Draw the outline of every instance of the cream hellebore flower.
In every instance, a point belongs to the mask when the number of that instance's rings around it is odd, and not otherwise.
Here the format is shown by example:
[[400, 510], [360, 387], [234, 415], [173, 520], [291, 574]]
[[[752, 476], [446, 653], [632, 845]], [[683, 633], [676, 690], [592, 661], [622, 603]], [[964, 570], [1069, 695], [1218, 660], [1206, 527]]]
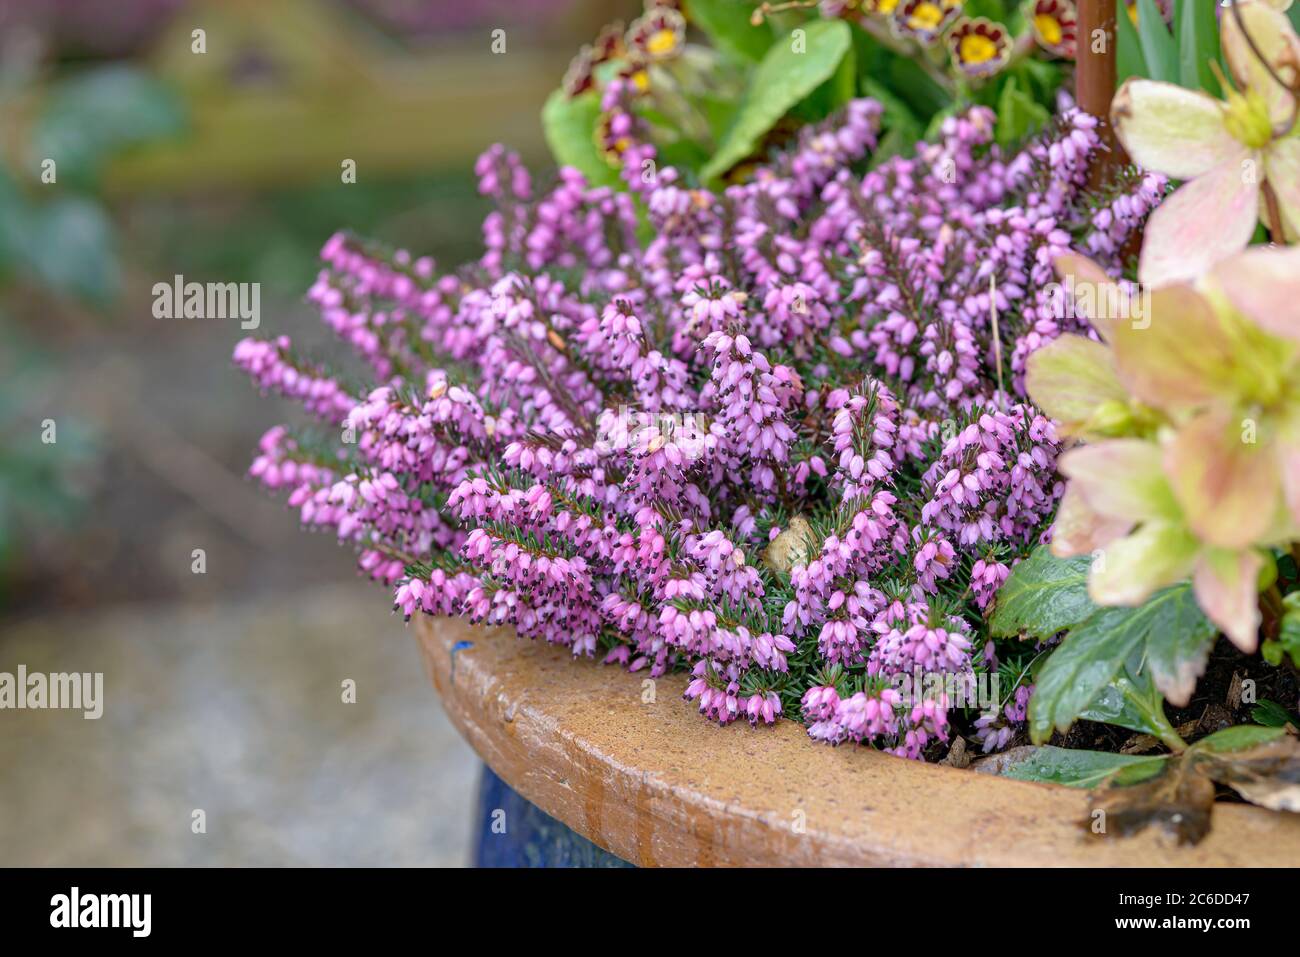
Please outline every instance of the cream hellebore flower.
[[[1229, 89], [1226, 102], [1172, 84], [1142, 79], [1129, 79], [1117, 93], [1111, 109], [1115, 132], [1136, 164], [1186, 182], [1150, 215], [1140, 261], [1139, 278], [1155, 285], [1197, 279], [1215, 263], [1243, 249], [1250, 242], [1259, 220], [1265, 182], [1274, 194], [1286, 235], [1300, 235], [1300, 130], [1296, 125], [1296, 101], [1253, 53], [1231, 10], [1221, 15], [1222, 45], [1229, 69], [1241, 92]], [[1253, 40], [1279, 77], [1300, 79], [1300, 42], [1278, 0], [1240, 0], [1241, 18]]]
[[[1115, 320], [1113, 312], [1093, 307], [1088, 317], [1109, 345], [1078, 335], [1065, 335], [1030, 356], [1025, 384], [1031, 397], [1068, 435], [1090, 443], [1064, 453], [1058, 466], [1070, 481], [1054, 527], [1053, 552], [1062, 557], [1099, 552], [1088, 581], [1091, 598], [1103, 605], [1139, 605], [1157, 590], [1191, 576], [1200, 608], [1244, 651], [1254, 651], [1258, 638], [1257, 579], [1264, 560], [1260, 549], [1300, 539], [1300, 247], [1256, 247], [1224, 260], [1197, 284], [1180, 283], [1153, 289], [1140, 322]], [[1056, 265], [1068, 283], [1094, 293], [1091, 302], [1112, 305], [1126, 295], [1098, 266], [1080, 257], [1062, 257]]]

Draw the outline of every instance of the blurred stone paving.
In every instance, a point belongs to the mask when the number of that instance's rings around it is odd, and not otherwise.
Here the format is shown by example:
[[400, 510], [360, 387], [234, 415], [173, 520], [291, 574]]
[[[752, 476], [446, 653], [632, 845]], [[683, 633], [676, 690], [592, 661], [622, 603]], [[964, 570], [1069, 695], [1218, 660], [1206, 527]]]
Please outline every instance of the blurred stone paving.
[[[466, 864], [478, 766], [476, 758], [445, 717], [426, 675], [414, 636], [388, 609], [382, 589], [357, 581], [259, 599], [123, 606], [92, 614], [56, 615], [0, 624], [0, 672], [103, 672], [104, 716], [87, 721], [80, 711], [0, 710], [0, 866], [296, 865], [455, 866]], [[206, 813], [206, 834], [191, 833], [193, 810]], [[343, 703], [343, 680], [356, 681], [356, 704]]]

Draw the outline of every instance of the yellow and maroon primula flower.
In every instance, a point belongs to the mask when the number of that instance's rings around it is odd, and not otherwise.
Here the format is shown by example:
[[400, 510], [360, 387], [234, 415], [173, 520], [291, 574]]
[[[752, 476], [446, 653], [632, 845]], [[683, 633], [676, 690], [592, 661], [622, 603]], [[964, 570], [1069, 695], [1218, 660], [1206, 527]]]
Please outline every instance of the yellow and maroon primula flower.
[[595, 84], [594, 68], [595, 64], [593, 48], [590, 44], [581, 46], [579, 51], [572, 59], [563, 77], [561, 86], [567, 96], [573, 98], [593, 88]]
[[601, 155], [612, 168], [621, 169], [623, 163], [622, 156], [632, 144], [630, 117], [624, 113], [609, 112], [601, 115], [593, 133], [593, 139]]
[[626, 35], [627, 48], [635, 55], [650, 61], [660, 61], [670, 59], [680, 54], [685, 42], [686, 23], [684, 17], [677, 10], [667, 6], [655, 6], [647, 9], [644, 15], [633, 22]]
[[1046, 50], [1056, 55], [1071, 59], [1075, 58], [1077, 50], [1077, 32], [1078, 22], [1077, 9], [1073, 0], [1037, 0], [1033, 12], [1033, 23], [1036, 40]]
[[910, 37], [927, 46], [934, 44], [961, 12], [964, 0], [905, 0], [895, 8], [892, 20], [895, 32], [902, 36]]
[[1157, 284], [1195, 279], [1223, 259], [1243, 249], [1256, 232], [1266, 182], [1277, 204], [1282, 230], [1289, 236], [1300, 235], [1300, 138], [1296, 128], [1297, 104], [1294, 96], [1272, 74], [1286, 77], [1300, 70], [1300, 42], [1287, 17], [1269, 0], [1239, 0], [1239, 11], [1247, 30], [1269, 65], [1255, 56], [1234, 15], [1222, 16], [1222, 45], [1229, 69], [1241, 91], [1228, 90], [1226, 102], [1172, 84], [1142, 79], [1128, 79], [1113, 101], [1112, 120], [1117, 135], [1134, 161], [1145, 168], [1187, 182], [1150, 215], [1140, 262], [1140, 279]]
[[981, 78], [995, 74], [1005, 65], [1010, 56], [1012, 44], [1008, 31], [1001, 25], [982, 17], [973, 19], [962, 18], [948, 34], [947, 41], [953, 61], [967, 76]]
[[[1071, 480], [1058, 516], [1052, 551], [1061, 556], [1101, 553], [1090, 574], [1090, 594], [1101, 605], [1137, 605], [1161, 588], [1191, 575], [1197, 599], [1205, 613], [1244, 651], [1253, 652], [1258, 640], [1257, 578], [1267, 548], [1300, 540], [1300, 310], [1300, 248], [1260, 248], [1227, 258], [1195, 283], [1177, 283], [1148, 291], [1148, 311], [1141, 322], [1123, 321], [1103, 310], [1087, 315], [1107, 344], [1080, 336], [1065, 335], [1030, 356], [1025, 388], [1037, 405], [1059, 422], [1061, 431], [1091, 443], [1062, 455], [1059, 468]], [[1127, 295], [1099, 267], [1080, 257], [1061, 257], [1057, 268], [1074, 290], [1089, 290], [1088, 303], [1114, 305]]]

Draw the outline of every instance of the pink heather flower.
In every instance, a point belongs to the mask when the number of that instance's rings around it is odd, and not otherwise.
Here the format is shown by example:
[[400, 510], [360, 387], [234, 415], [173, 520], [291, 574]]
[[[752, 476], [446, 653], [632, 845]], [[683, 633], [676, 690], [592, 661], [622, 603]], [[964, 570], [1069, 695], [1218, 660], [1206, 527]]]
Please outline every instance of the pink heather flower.
[[[792, 701], [814, 740], [865, 745], [914, 759], [935, 753], [954, 717], [943, 695], [904, 699], [894, 680], [964, 680], [974, 674], [972, 641], [1009, 568], [1043, 537], [1062, 493], [1055, 425], [1024, 399], [1025, 362], [1035, 350], [1086, 325], [1062, 315], [1049, 291], [1058, 255], [1085, 250], [1111, 272], [1167, 189], [1163, 177], [1130, 171], [1098, 191], [1087, 189], [1088, 160], [1101, 148], [1095, 120], [1066, 105], [1045, 133], [1014, 154], [996, 145], [993, 111], [978, 107], [944, 119], [933, 142], [869, 166], [880, 128], [881, 104], [858, 99], [738, 182], [716, 192], [691, 187], [686, 176], [659, 162], [633, 76], [589, 77], [600, 96], [602, 147], [627, 189], [594, 186], [571, 167], [544, 189], [504, 147], [491, 147], [474, 166], [481, 192], [495, 207], [483, 223], [484, 255], [461, 270], [439, 270], [433, 260], [338, 232], [325, 243], [308, 298], [365, 375], [356, 386], [295, 353], [288, 338], [240, 341], [233, 358], [260, 389], [299, 401], [321, 430], [274, 427], [259, 442], [249, 476], [285, 497], [304, 523], [356, 548], [360, 573], [390, 588], [397, 613], [452, 615], [545, 641], [655, 676], [690, 669], [687, 696], [710, 721], [773, 724]], [[1007, 745], [1024, 719], [1029, 690], [1020, 688], [1000, 714], [975, 720], [977, 741], [988, 750]], [[996, 648], [983, 649], [984, 666], [996, 667]]]

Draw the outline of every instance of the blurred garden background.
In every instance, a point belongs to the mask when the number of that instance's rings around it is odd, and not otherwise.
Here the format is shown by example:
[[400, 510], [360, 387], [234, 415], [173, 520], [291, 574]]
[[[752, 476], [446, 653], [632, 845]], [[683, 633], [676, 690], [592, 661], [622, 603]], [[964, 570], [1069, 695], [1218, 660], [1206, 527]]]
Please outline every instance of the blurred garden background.
[[[243, 476], [260, 435], [290, 415], [286, 403], [267, 404], [228, 360], [243, 331], [238, 319], [156, 319], [151, 288], [182, 274], [187, 282], [260, 283], [260, 335], [292, 334], [296, 344], [324, 347], [331, 336], [303, 301], [322, 243], [344, 227], [452, 264], [477, 255], [484, 204], [475, 194], [471, 163], [487, 144], [506, 140], [539, 172], [549, 164], [537, 114], [574, 52], [607, 21], [635, 17], [639, 3], [610, 0], [0, 0], [0, 672], [104, 672], [105, 715], [95, 722], [69, 711], [0, 711], [0, 865], [463, 864], [477, 763], [440, 711], [403, 622], [386, 614], [383, 590], [357, 579], [352, 552], [298, 531], [296, 514], [260, 494]], [[343, 704], [340, 687], [355, 680], [357, 704]], [[192, 833], [193, 810], [205, 810], [206, 834]], [[497, 29], [506, 29], [504, 54], [491, 50]], [[346, 160], [355, 162], [355, 184], [340, 175]], [[204, 573], [194, 573], [194, 549], [205, 554]]]

